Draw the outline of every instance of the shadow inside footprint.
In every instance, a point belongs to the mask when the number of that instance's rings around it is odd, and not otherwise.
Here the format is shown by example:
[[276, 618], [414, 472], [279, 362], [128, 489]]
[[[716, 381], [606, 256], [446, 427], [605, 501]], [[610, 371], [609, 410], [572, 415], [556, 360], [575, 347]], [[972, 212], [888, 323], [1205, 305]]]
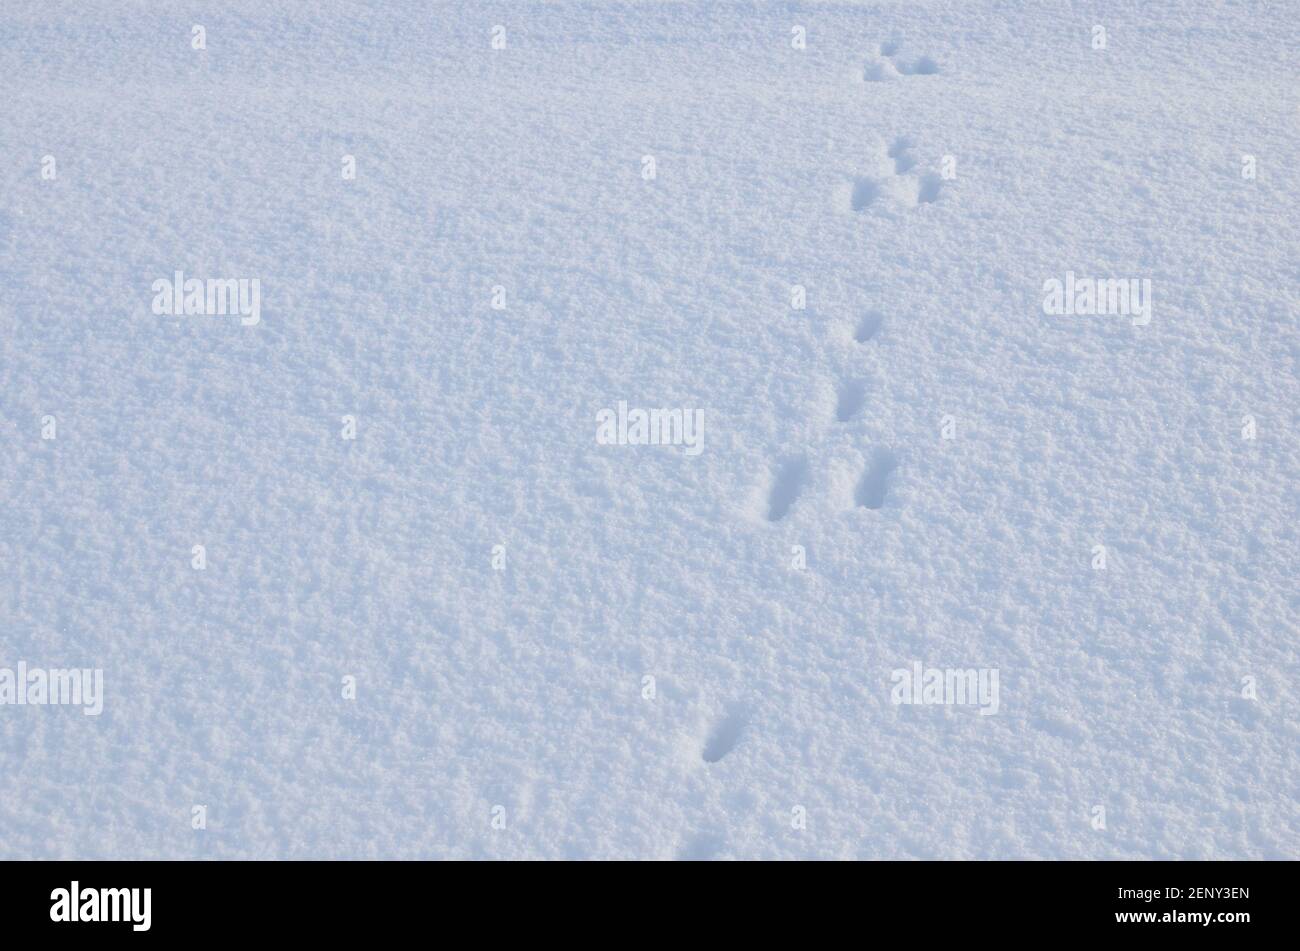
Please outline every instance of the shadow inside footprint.
[[734, 708], [714, 730], [707, 742], [702, 753], [705, 762], [714, 763], [719, 761], [735, 748], [740, 739], [746, 724], [744, 710]]
[[897, 69], [905, 75], [933, 75], [939, 73], [939, 67], [936, 61], [928, 56], [923, 56], [909, 64], [900, 64]]
[[874, 456], [857, 489], [855, 497], [858, 505], [870, 509], [877, 510], [883, 507], [890, 477], [898, 465], [892, 452], [886, 449], [878, 451]]
[[942, 185], [942, 179], [938, 175], [931, 173], [923, 177], [920, 182], [917, 199], [918, 203], [933, 203], [938, 199]]
[[915, 166], [916, 162], [911, 156], [907, 154], [911, 147], [911, 143], [906, 138], [900, 138], [888, 149], [888, 156], [893, 159], [896, 174], [904, 174]]
[[869, 63], [864, 67], [863, 76], [863, 82], [881, 82], [887, 80], [891, 75], [896, 76], [898, 71], [888, 61]]
[[836, 419], [840, 422], [847, 422], [853, 419], [863, 407], [866, 399], [866, 385], [864, 381], [855, 380], [847, 382], [841, 386], [837, 400]]
[[851, 200], [852, 209], [856, 212], [860, 212], [872, 203], [880, 195], [880, 186], [874, 180], [867, 178], [857, 178], [854, 184]]
[[807, 476], [808, 463], [806, 457], [798, 456], [785, 460], [775, 480], [770, 493], [768, 520], [775, 522], [785, 517], [793, 503], [797, 500]]
[[873, 339], [879, 332], [883, 323], [883, 315], [874, 311], [865, 315], [859, 324], [854, 336], [855, 341], [859, 343], [865, 343]]

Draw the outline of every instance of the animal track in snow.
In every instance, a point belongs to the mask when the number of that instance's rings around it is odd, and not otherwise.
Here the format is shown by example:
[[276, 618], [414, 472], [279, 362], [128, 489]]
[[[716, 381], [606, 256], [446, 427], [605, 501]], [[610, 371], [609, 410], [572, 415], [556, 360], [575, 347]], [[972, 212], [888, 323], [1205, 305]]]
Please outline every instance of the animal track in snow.
[[745, 729], [746, 717], [743, 709], [738, 708], [731, 710], [723, 720], [717, 724], [708, 739], [702, 752], [702, 757], [706, 763], [717, 763], [736, 747]]
[[939, 73], [939, 66], [930, 56], [922, 56], [909, 63], [897, 63], [898, 71], [904, 75], [934, 75]]
[[861, 175], [854, 178], [850, 204], [853, 211], [860, 213], [887, 195], [895, 203], [913, 207], [934, 202], [938, 199], [944, 180], [932, 172], [917, 176], [911, 174], [918, 164], [913, 154], [911, 140], [900, 136], [878, 156], [879, 176]]
[[858, 380], [851, 380], [842, 384], [839, 390], [836, 411], [836, 419], [840, 422], [849, 422], [859, 413], [866, 401], [866, 385], [864, 381]]
[[863, 345], [875, 338], [879, 332], [883, 323], [883, 315], [877, 311], [869, 311], [859, 323], [854, 335], [854, 340]]
[[887, 152], [888, 157], [894, 159], [894, 173], [900, 175], [910, 171], [916, 164], [915, 160], [908, 154], [911, 148], [910, 142], [905, 138], [898, 138]]
[[[766, 489], [766, 520], [771, 523], [782, 522], [789, 514], [809, 483], [813, 460], [822, 450], [781, 456], [772, 471]], [[820, 442], [832, 447], [857, 438], [859, 427], [853, 424], [860, 420], [868, 403], [869, 377], [850, 369], [839, 379], [834, 392], [834, 422], [827, 424]], [[876, 509], [883, 505], [889, 477], [895, 467], [894, 457], [887, 449], [877, 453], [852, 492], [854, 505]], [[878, 290], [865, 295], [868, 306], [852, 335], [857, 344], [866, 344], [877, 336], [884, 321]], [[839, 483], [837, 478], [831, 478], [831, 484]], [[896, 151], [902, 154], [906, 145]]]
[[938, 199], [942, 184], [942, 178], [934, 173], [927, 173], [920, 180], [917, 196], [917, 203], [933, 203]]
[[889, 449], [881, 449], [874, 454], [856, 490], [855, 497], [858, 505], [869, 509], [878, 510], [883, 506], [891, 476], [897, 467], [896, 458]]
[[863, 78], [864, 82], [875, 82], [884, 81], [900, 75], [896, 67], [888, 60], [868, 64], [864, 67]]
[[880, 186], [878, 182], [870, 178], [860, 177], [855, 180], [851, 198], [851, 206], [854, 211], [861, 211], [877, 199], [880, 193]]
[[800, 455], [786, 459], [775, 478], [769, 496], [768, 520], [774, 522], [782, 520], [799, 496], [807, 477], [808, 464], [806, 456]]
[[880, 45], [880, 58], [868, 62], [864, 67], [863, 80], [869, 82], [883, 81], [902, 76], [915, 76], [934, 75], [940, 72], [939, 64], [931, 57], [926, 55], [911, 60], [898, 58], [900, 44], [896, 41], [888, 41]]

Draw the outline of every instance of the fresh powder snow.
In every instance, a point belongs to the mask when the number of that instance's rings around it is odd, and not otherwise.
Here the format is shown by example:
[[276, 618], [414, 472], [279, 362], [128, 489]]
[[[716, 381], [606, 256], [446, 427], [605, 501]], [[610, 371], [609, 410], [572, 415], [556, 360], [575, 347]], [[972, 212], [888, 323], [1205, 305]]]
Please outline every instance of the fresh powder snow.
[[1292, 0], [800, 3], [6, 0], [0, 27], [0, 858], [1300, 859], [1297, 595], [1300, 227], [1300, 8]]

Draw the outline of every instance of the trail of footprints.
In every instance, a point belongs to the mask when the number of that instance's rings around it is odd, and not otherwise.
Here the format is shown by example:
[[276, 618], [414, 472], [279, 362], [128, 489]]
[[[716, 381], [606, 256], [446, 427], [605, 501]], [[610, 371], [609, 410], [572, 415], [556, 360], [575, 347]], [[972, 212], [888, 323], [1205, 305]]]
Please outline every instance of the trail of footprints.
[[[860, 176], [853, 180], [850, 202], [854, 212], [861, 212], [883, 197], [891, 196], [912, 207], [936, 201], [943, 183], [937, 174], [913, 175], [918, 163], [912, 153], [912, 143], [906, 138], [897, 138], [880, 156], [878, 175]], [[775, 523], [786, 519], [810, 482], [810, 455], [803, 451], [777, 460], [767, 498], [767, 520]], [[852, 494], [854, 506], [877, 511], [884, 506], [893, 474], [899, 465], [892, 449], [880, 446], [870, 453]], [[701, 758], [707, 764], [717, 764], [736, 748], [746, 730], [748, 717], [744, 707], [732, 707], [714, 726], [702, 745]], [[880, 49], [882, 60], [867, 65], [864, 80], [877, 81], [900, 75], [930, 75], [939, 72], [937, 64], [927, 56], [913, 61], [897, 60], [898, 43], [885, 43]], [[864, 377], [850, 375], [837, 384], [832, 426], [850, 424], [862, 417], [868, 401], [868, 383]], [[690, 840], [677, 856], [688, 860], [713, 858], [725, 844], [723, 838], [707, 832]], [[853, 333], [854, 342], [862, 348], [872, 343], [881, 332], [885, 316], [874, 308], [862, 315]]]
[[[937, 202], [944, 180], [935, 173], [917, 173], [918, 164], [911, 140], [900, 136], [878, 155], [877, 167], [870, 173], [853, 177], [849, 204], [854, 212], [862, 212], [885, 198], [909, 208]], [[773, 523], [787, 518], [810, 480], [810, 462], [807, 453], [799, 453], [777, 460], [768, 496], [767, 519]], [[870, 455], [853, 494], [855, 506], [878, 511], [884, 506], [892, 477], [898, 465], [896, 456], [888, 447], [875, 449]], [[940, 72], [938, 64], [929, 55], [911, 59], [901, 56], [899, 42], [891, 41], [881, 45], [878, 56], [865, 65], [862, 79], [867, 82], [885, 81], [899, 77], [936, 75]], [[852, 377], [839, 382], [833, 420], [838, 424], [847, 424], [860, 417], [867, 403], [868, 389], [865, 379]], [[856, 344], [865, 345], [877, 338], [884, 321], [881, 312], [872, 309], [862, 317], [853, 334]]]
[[[806, 453], [787, 458], [779, 464], [769, 492], [767, 519], [772, 522], [778, 522], [786, 518], [809, 482], [810, 466]], [[897, 467], [896, 455], [887, 447], [874, 450], [854, 490], [854, 501], [857, 506], [877, 511], [883, 507], [892, 476]], [[856, 414], [844, 416], [837, 409], [837, 421], [846, 422]]]
[[[767, 519], [772, 522], [779, 522], [788, 515], [810, 481], [811, 466], [808, 453], [797, 453], [778, 460], [768, 495]], [[854, 504], [869, 509], [883, 508], [891, 476], [898, 464], [892, 450], [881, 448], [872, 453], [854, 491]], [[841, 381], [837, 389], [833, 418], [834, 425], [849, 424], [862, 417], [868, 400], [868, 384], [866, 378], [851, 376]], [[883, 315], [878, 311], [870, 311], [863, 317], [853, 337], [859, 345], [866, 345], [877, 336], [883, 323]]]
[[877, 172], [854, 177], [850, 201], [852, 211], [862, 212], [882, 198], [889, 197], [896, 203], [909, 208], [934, 202], [938, 199], [944, 180], [936, 173], [912, 174], [918, 163], [912, 154], [912, 143], [906, 138], [898, 138], [879, 156]]
[[[862, 212], [883, 197], [891, 196], [899, 203], [911, 207], [936, 202], [943, 186], [943, 178], [933, 173], [911, 175], [918, 163], [911, 154], [912, 144], [907, 138], [898, 138], [880, 157], [876, 173], [857, 176], [853, 181], [850, 203], [855, 212]], [[880, 56], [867, 63], [862, 74], [865, 82], [885, 81], [902, 76], [923, 76], [939, 74], [939, 65], [929, 55], [910, 60], [900, 56], [900, 44], [894, 40], [880, 45]]]

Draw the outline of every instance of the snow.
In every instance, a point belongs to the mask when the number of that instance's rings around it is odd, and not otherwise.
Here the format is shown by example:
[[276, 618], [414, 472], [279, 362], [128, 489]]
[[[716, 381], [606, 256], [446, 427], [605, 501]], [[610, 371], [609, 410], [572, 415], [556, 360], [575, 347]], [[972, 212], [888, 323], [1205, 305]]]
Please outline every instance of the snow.
[[[0, 667], [103, 669], [102, 715], [56, 706], [0, 705], [0, 858], [1300, 858], [1297, 794], [1297, 284], [1300, 279], [1299, 9], [1293, 2], [841, 3], [16, 2], [0, 10], [0, 606]], [[260, 319], [154, 314], [152, 282], [185, 276], [260, 281]], [[1045, 314], [1043, 284], [1066, 276], [1151, 281], [1151, 317]], [[597, 414], [628, 407], [703, 410], [703, 449], [597, 441]], [[998, 671], [999, 706], [894, 703], [892, 671], [931, 668]]]

